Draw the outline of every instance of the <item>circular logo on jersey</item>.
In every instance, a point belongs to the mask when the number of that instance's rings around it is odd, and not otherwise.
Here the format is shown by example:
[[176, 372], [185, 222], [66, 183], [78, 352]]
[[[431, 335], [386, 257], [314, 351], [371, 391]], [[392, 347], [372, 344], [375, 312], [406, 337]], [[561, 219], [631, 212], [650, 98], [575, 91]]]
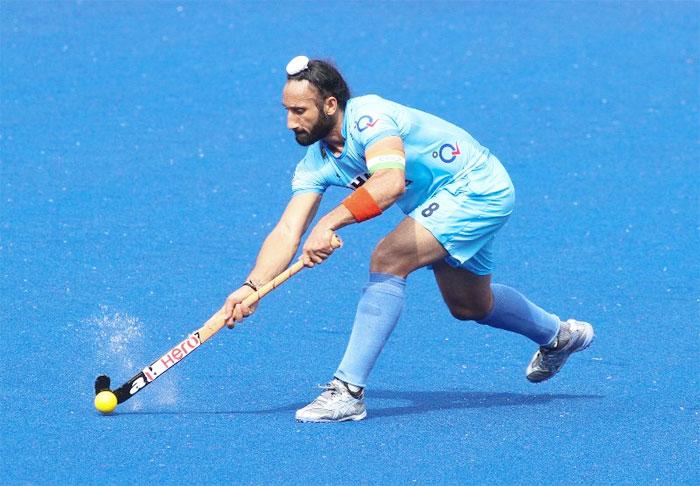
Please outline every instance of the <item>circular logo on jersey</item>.
[[359, 132], [361, 132], [368, 128], [373, 127], [379, 120], [374, 120], [371, 116], [367, 115], [362, 115], [355, 123], [355, 124]]
[[450, 143], [446, 143], [441, 146], [439, 150], [433, 152], [433, 158], [439, 158], [445, 163], [450, 163], [454, 161], [461, 152], [457, 142], [454, 146]]

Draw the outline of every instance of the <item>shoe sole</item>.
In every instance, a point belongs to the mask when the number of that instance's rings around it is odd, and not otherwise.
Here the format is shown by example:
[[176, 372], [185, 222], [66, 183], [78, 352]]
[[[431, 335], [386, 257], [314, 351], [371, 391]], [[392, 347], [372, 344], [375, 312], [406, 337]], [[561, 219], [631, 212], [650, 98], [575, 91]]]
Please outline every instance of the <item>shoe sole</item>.
[[335, 420], [331, 419], [321, 419], [315, 420], [295, 418], [296, 422], [307, 423], [327, 423], [336, 422], [355, 421], [359, 421], [363, 419], [367, 416], [366, 410], [358, 415], [354, 415]]
[[[556, 375], [562, 369], [569, 357], [575, 353], [582, 351], [590, 347], [595, 339], [595, 332], [593, 327], [589, 322], [569, 320], [568, 322], [574, 322], [590, 329], [590, 335], [586, 337], [584, 344], [574, 351], [570, 353], [565, 357], [558, 370], [550, 375], [546, 375], [541, 378], [538, 376], [530, 376], [528, 370], [526, 370], [526, 379], [532, 383], [540, 383], [548, 380]], [[532, 362], [537, 354], [537, 351], [531, 361]]]

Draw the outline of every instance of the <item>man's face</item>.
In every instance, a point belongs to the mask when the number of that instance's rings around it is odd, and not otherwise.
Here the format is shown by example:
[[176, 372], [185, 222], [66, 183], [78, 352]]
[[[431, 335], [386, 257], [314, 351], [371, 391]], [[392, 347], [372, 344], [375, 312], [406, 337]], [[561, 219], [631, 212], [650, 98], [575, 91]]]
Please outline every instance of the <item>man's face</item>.
[[282, 104], [287, 111], [287, 127], [294, 132], [296, 141], [303, 146], [308, 146], [325, 137], [332, 129], [334, 122], [334, 118], [326, 114], [318, 90], [306, 80], [291, 80], [286, 83], [283, 92]]

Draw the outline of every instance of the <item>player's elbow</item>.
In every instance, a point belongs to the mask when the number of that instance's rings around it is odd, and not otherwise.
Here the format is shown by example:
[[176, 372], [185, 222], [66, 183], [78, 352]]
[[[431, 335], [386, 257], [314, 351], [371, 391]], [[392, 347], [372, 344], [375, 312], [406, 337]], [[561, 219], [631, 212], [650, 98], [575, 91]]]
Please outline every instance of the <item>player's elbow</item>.
[[382, 209], [385, 209], [391, 205], [405, 193], [405, 171], [397, 169], [383, 169], [373, 174], [368, 184], [368, 189]]
[[385, 209], [392, 205], [404, 194], [405, 190], [405, 185], [402, 179], [401, 181], [393, 181], [392, 183], [384, 185], [382, 193], [381, 201], [381, 207]]
[[401, 197], [405, 192], [406, 188], [405, 179], [405, 175], [404, 171], [400, 170], [392, 170], [387, 175], [385, 183], [385, 188], [387, 192], [390, 196], [393, 201]]
[[396, 180], [395, 185], [395, 194], [397, 197], [397, 199], [402, 196], [405, 193], [406, 189], [405, 179], [403, 174], [401, 174], [401, 176]]

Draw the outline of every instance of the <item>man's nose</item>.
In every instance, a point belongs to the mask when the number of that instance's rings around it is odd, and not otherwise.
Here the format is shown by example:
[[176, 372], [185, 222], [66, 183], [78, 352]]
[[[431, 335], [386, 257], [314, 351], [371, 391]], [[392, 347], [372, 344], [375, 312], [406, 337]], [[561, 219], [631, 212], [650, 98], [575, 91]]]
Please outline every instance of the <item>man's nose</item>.
[[299, 125], [295, 115], [293, 113], [289, 112], [288, 111], [287, 118], [287, 126], [289, 130], [294, 130], [299, 127]]

